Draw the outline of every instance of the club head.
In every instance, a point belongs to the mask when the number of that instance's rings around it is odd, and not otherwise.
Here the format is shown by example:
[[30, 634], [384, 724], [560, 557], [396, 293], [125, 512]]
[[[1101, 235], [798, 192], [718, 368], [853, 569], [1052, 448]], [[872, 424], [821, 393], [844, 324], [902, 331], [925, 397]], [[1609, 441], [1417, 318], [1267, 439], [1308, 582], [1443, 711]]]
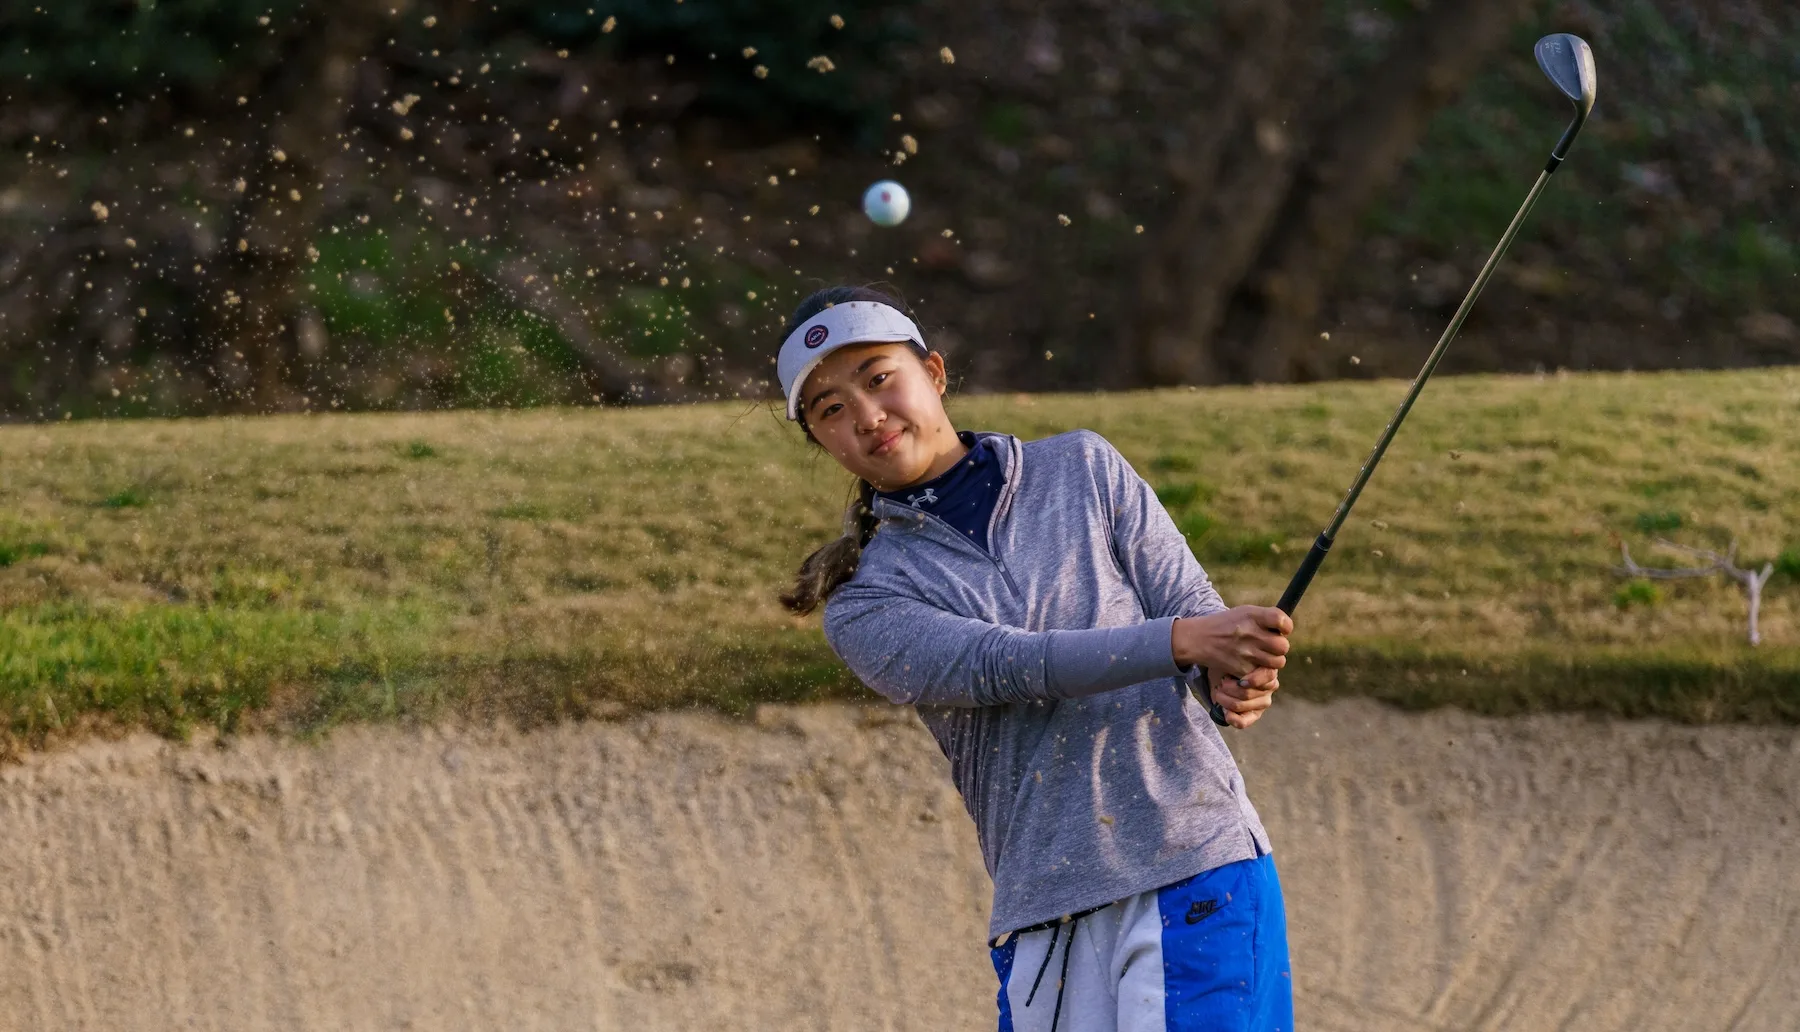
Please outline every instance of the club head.
[[1587, 42], [1573, 34], [1559, 33], [1546, 36], [1537, 42], [1534, 49], [1538, 64], [1546, 75], [1570, 101], [1576, 105], [1579, 117], [1583, 119], [1590, 113], [1595, 101], [1597, 89], [1597, 76], [1591, 48]]

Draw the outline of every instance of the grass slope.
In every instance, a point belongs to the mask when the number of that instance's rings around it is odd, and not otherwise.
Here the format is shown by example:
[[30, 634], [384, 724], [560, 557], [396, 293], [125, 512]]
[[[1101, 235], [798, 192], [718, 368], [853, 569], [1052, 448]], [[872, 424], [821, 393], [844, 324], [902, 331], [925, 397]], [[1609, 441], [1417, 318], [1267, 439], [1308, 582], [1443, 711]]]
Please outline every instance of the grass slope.
[[[198, 723], [318, 729], [346, 719], [501, 713], [528, 722], [625, 707], [701, 704], [725, 708], [861, 692], [825, 646], [816, 619], [793, 619], [772, 599], [800, 558], [835, 532], [849, 478], [765, 408], [726, 404], [688, 408], [321, 416], [0, 427], [0, 722], [16, 745], [90, 726], [144, 725], [174, 734]], [[1550, 707], [1704, 720], [1796, 721], [1800, 707], [1800, 370], [1443, 380], [1434, 382], [1381, 468], [1301, 611], [1288, 693], [1316, 697], [1357, 692], [1411, 705], [1453, 704], [1495, 713]], [[964, 397], [952, 402], [957, 424], [1039, 437], [1082, 426], [1107, 435], [1155, 486], [1229, 602], [1272, 602], [1404, 390], [1392, 382], [1116, 394]], [[1763, 603], [1764, 646], [1746, 646], [1742, 592], [1721, 579], [1629, 585], [1610, 572], [1622, 536], [1645, 561], [1653, 534], [1716, 547], [1736, 537], [1742, 557], [1783, 564]]]

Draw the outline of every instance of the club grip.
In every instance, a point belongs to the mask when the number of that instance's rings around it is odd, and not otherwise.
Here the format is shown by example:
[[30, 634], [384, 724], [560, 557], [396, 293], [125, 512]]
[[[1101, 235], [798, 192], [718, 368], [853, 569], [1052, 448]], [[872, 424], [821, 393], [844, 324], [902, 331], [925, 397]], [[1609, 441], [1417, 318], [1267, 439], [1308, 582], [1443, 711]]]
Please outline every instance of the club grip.
[[[1291, 616], [1329, 550], [1332, 542], [1330, 538], [1321, 533], [1291, 580], [1278, 604], [1278, 608]], [[1225, 712], [1219, 703], [1210, 699], [1209, 691], [1208, 707], [1210, 718], [1219, 726], [1228, 726]]]
[[1229, 727], [1225, 710], [1211, 695], [1209, 669], [1200, 666], [1197, 681], [1199, 688], [1190, 683], [1190, 688], [1196, 699], [1204, 702], [1207, 707], [1209, 715], [1214, 723], [1221, 727]]
[[1211, 698], [1210, 689], [1210, 683], [1206, 672], [1203, 667], [1201, 678], [1201, 683], [1208, 686], [1207, 699], [1209, 716], [1216, 725], [1223, 727], [1229, 726], [1226, 714], [1221, 704]]
[[1322, 533], [1315, 541], [1310, 550], [1293, 576], [1277, 605], [1279, 609], [1291, 616], [1311, 582], [1314, 576], [1330, 549], [1332, 541]]

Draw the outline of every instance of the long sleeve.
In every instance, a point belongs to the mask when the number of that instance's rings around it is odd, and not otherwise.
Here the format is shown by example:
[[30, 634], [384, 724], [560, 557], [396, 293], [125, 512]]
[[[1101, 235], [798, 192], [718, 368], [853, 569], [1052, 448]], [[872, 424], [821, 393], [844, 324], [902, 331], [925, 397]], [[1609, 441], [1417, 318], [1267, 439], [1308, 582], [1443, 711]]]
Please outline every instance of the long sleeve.
[[1104, 491], [1112, 508], [1112, 537], [1115, 554], [1135, 588], [1148, 618], [1198, 616], [1228, 608], [1149, 484], [1131, 466], [1110, 443], [1094, 435], [1106, 452]]
[[1162, 677], [1180, 676], [1170, 649], [1172, 617], [1129, 626], [1035, 632], [956, 615], [925, 602], [886, 591], [861, 587], [853, 581], [840, 588], [827, 605], [823, 630], [830, 645], [862, 682], [893, 702], [927, 705], [979, 706], [1082, 697]]

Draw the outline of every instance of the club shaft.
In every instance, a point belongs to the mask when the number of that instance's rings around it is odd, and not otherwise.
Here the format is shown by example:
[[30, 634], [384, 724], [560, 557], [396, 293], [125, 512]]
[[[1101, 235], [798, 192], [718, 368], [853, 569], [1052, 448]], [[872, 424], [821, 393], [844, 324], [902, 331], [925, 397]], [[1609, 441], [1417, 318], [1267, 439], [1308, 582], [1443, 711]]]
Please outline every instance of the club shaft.
[[1419, 395], [1457, 333], [1548, 182], [1550, 171], [1542, 172], [1498, 244], [1483, 267], [1398, 408], [1335, 514], [1325, 535], [1333, 540]]
[[1416, 400], [1546, 186], [1555, 166], [1551, 165], [1542, 172], [1474, 282], [1345, 496], [1328, 527], [1320, 536], [1277, 605], [1285, 612], [1292, 613], [1369, 479]]

